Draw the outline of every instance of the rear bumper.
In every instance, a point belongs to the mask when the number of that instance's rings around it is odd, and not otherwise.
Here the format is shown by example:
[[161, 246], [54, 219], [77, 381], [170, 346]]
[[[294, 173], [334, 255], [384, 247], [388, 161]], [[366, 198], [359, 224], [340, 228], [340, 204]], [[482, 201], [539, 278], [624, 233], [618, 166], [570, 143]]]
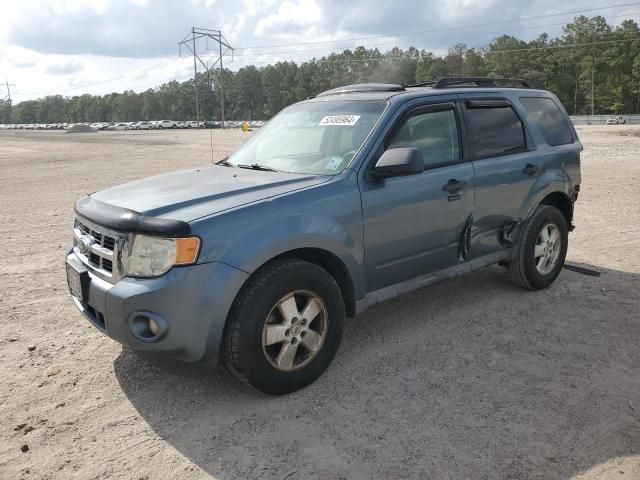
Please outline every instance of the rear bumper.
[[[205, 264], [174, 268], [161, 277], [149, 279], [124, 278], [114, 284], [105, 281], [89, 272], [89, 283], [86, 296], [83, 303], [72, 297], [75, 304], [89, 322], [111, 338], [141, 353], [158, 355], [187, 362], [218, 359], [226, 318], [237, 293], [248, 276], [245, 272], [222, 263], [213, 262]], [[150, 339], [140, 335], [134, 324], [141, 315], [154, 318], [166, 328], [164, 334]]]

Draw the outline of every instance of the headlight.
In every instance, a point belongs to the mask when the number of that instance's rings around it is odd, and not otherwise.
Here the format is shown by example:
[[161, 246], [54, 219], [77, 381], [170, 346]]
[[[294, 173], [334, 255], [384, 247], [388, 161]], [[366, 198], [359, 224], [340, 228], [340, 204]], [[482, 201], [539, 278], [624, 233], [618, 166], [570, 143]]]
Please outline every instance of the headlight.
[[126, 274], [135, 277], [155, 277], [163, 274], [176, 265], [185, 265], [195, 263], [200, 247], [200, 239], [196, 237], [176, 238], [164, 238], [141, 235], [135, 235], [128, 251], [125, 261]]

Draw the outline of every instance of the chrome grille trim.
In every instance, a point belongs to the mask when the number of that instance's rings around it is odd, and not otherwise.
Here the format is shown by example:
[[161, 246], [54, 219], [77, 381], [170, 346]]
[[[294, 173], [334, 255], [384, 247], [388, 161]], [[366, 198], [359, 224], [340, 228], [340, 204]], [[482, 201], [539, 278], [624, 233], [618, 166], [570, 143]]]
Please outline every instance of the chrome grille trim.
[[[83, 218], [76, 218], [73, 230], [73, 252], [94, 274], [106, 281], [114, 284], [124, 276], [121, 259], [124, 246], [128, 240], [128, 235], [107, 229], [99, 225], [93, 223]], [[93, 240], [90, 246], [90, 250], [84, 254], [80, 252], [79, 246], [79, 242], [83, 237], [88, 238]]]

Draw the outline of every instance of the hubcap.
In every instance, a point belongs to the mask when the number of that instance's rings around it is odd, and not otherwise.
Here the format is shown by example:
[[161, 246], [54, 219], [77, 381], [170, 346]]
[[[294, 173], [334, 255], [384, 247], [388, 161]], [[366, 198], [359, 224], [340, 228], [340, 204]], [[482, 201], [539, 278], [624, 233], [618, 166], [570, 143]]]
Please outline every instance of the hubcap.
[[541, 230], [538, 236], [534, 250], [534, 256], [536, 268], [539, 273], [543, 275], [549, 274], [554, 268], [560, 255], [561, 245], [561, 239], [560, 232], [557, 226], [553, 224], [546, 224]]
[[326, 338], [328, 323], [328, 313], [325, 305], [321, 298], [312, 292], [299, 290], [292, 292], [280, 299], [272, 309], [266, 319], [263, 329], [262, 342], [263, 352], [266, 358], [273, 367], [282, 371], [290, 371], [303, 367], [313, 360], [320, 350]]

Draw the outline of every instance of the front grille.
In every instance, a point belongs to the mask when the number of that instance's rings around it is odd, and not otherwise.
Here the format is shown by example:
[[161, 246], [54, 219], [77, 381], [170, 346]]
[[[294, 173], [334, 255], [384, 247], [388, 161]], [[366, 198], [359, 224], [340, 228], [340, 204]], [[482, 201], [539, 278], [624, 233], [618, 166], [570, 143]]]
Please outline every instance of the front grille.
[[[109, 231], [88, 221], [78, 219], [75, 223], [74, 230], [74, 251], [86, 265], [90, 267], [103, 278], [112, 282], [119, 279], [114, 269], [118, 253], [118, 240], [124, 235]], [[89, 251], [83, 254], [80, 250], [80, 245], [81, 241], [86, 242], [89, 238], [90, 247]]]
[[103, 269], [109, 272], [112, 272], [112, 261], [106, 259], [102, 259], [102, 265]]
[[102, 242], [104, 247], [108, 249], [113, 251], [114, 250], [115, 240], [114, 238], [104, 235], [103, 238]]
[[93, 253], [90, 253], [88, 258], [91, 263], [98, 267], [100, 267], [100, 258], [97, 254]]
[[97, 327], [103, 331], [106, 331], [105, 319], [103, 313], [95, 309], [94, 307], [87, 303], [85, 306], [86, 311], [89, 315], [90, 319]]

